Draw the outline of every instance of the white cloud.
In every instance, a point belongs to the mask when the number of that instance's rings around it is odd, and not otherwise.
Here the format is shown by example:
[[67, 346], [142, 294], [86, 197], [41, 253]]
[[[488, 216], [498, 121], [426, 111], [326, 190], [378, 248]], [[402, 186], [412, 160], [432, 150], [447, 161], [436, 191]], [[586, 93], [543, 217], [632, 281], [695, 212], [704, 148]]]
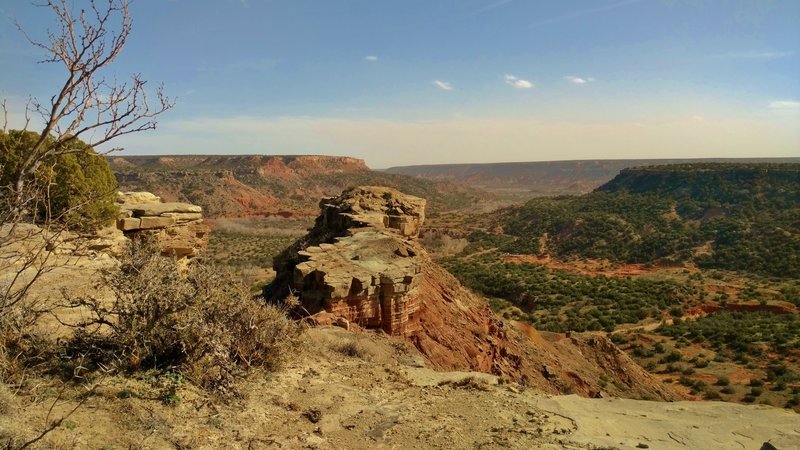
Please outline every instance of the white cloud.
[[773, 101], [769, 103], [768, 107], [771, 109], [800, 109], [800, 101], [784, 100], [778, 101]]
[[452, 85], [452, 84], [446, 81], [436, 80], [432, 83], [441, 89], [448, 91], [454, 90], [455, 89]]
[[521, 79], [513, 75], [506, 74], [504, 78], [506, 83], [518, 89], [529, 89], [534, 87], [533, 83], [527, 80]]
[[367, 55], [364, 59], [368, 61], [373, 62], [378, 61], [378, 56], [374, 55]]
[[712, 55], [713, 58], [718, 59], [775, 59], [788, 57], [792, 55], [792, 52], [764, 51], [749, 51], [745, 52], [732, 52]]
[[574, 84], [581, 85], [590, 83], [594, 81], [595, 81], [595, 79], [591, 77], [580, 77], [569, 75], [564, 77], [564, 79]]

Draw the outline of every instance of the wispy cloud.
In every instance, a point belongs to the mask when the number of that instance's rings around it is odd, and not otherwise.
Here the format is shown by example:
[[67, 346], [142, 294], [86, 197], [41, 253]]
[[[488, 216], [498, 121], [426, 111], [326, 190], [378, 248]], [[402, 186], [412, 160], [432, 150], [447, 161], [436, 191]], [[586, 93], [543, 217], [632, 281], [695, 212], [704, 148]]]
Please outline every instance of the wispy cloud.
[[590, 83], [595, 81], [595, 79], [591, 77], [581, 77], [570, 75], [563, 77], [565, 80], [573, 84], [580, 85], [582, 85]]
[[768, 107], [771, 109], [800, 109], [800, 101], [788, 100], [781, 100], [777, 101], [773, 101], [769, 103]]
[[530, 28], [535, 28], [540, 26], [563, 22], [568, 21], [589, 15], [623, 7], [639, 2], [641, 0], [624, 0], [618, 2], [591, 8], [588, 8], [557, 16], [537, 21], [532, 24]]
[[533, 83], [527, 80], [519, 78], [513, 75], [506, 74], [504, 77], [506, 83], [518, 89], [529, 89], [534, 87]]
[[366, 61], [375, 62], [379, 60], [378, 56], [374, 55], [368, 55], [364, 58]]
[[719, 59], [759, 59], [764, 60], [784, 58], [792, 55], [792, 52], [770, 51], [747, 51], [745, 52], [731, 52], [712, 55], [712, 58]]
[[503, 6], [509, 4], [515, 0], [499, 0], [471, 12], [469, 15], [475, 15], [487, 12]]
[[248, 8], [249, 8], [249, 0], [240, 0], [240, 4], [241, 3], [243, 7]]
[[443, 90], [450, 91], [454, 90], [455, 89], [451, 83], [446, 81], [438, 80], [434, 80], [433, 83], [434, 85]]

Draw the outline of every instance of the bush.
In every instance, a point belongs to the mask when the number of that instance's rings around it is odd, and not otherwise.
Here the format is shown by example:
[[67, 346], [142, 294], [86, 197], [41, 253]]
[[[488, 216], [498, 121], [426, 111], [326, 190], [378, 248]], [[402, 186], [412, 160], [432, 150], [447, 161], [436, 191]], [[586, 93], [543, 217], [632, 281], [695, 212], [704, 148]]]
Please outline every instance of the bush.
[[85, 328], [75, 336], [72, 345], [75, 354], [87, 348], [105, 348], [101, 359], [119, 361], [121, 367], [130, 370], [142, 368], [169, 369], [175, 367], [184, 376], [200, 386], [225, 391], [230, 389], [238, 371], [254, 367], [263, 367], [270, 370], [276, 369], [288, 358], [299, 343], [300, 328], [286, 317], [282, 308], [253, 301], [245, 285], [235, 281], [229, 274], [221, 273], [197, 261], [192, 261], [183, 269], [177, 260], [161, 257], [150, 245], [135, 243], [123, 258], [120, 270], [105, 274], [105, 281], [116, 296], [109, 306], [94, 298], [71, 299], [72, 305], [87, 307], [94, 317], [85, 325], [97, 324], [107, 329], [107, 333], [89, 333]]
[[[115, 203], [117, 188], [115, 177], [104, 158], [96, 153], [89, 145], [75, 138], [69, 145], [77, 151], [57, 156], [44, 162], [35, 173], [34, 188], [40, 193], [43, 200], [38, 206], [36, 219], [56, 218], [71, 228], [81, 231], [95, 229], [112, 223], [117, 215], [117, 208]], [[33, 146], [39, 135], [29, 131], [10, 130], [6, 133], [0, 131], [0, 189], [13, 189], [13, 184], [19, 167], [29, 148]]]
[[680, 353], [676, 351], [673, 351], [661, 358], [660, 362], [663, 364], [664, 363], [671, 363], [681, 361], [682, 357], [681, 353]]

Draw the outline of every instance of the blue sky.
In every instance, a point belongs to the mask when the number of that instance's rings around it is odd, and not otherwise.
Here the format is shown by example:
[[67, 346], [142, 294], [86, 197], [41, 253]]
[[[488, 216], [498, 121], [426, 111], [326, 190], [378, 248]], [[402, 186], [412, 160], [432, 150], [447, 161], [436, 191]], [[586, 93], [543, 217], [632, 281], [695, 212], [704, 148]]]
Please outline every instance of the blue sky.
[[[430, 163], [625, 158], [800, 156], [800, 0], [589, 0], [133, 0], [130, 7], [135, 28], [122, 55], [110, 71], [121, 78], [137, 71], [153, 83], [163, 82], [169, 95], [177, 97], [177, 107], [163, 116], [156, 131], [120, 139], [126, 154], [187, 153], [341, 154], [364, 158], [371, 167]], [[0, 95], [8, 99], [13, 123], [29, 95], [47, 98], [64, 78], [59, 66], [35, 64], [40, 56], [12, 25], [15, 18], [32, 34], [40, 37], [54, 22], [50, 12], [22, 0], [6, 0], [0, 9]], [[74, 1], [77, 9], [87, 2]]]

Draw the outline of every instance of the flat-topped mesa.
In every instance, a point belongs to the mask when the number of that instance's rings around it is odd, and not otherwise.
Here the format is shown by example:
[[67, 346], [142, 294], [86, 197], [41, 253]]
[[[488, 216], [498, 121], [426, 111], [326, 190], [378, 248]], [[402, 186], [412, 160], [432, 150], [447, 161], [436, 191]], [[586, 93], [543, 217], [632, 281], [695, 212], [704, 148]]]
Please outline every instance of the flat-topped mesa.
[[303, 307], [311, 314], [321, 313], [318, 318], [342, 319], [366, 328], [379, 328], [391, 335], [404, 335], [415, 330], [414, 315], [419, 309], [418, 301], [412, 294], [419, 283], [418, 276], [421, 271], [420, 251], [414, 242], [424, 219], [425, 200], [403, 194], [392, 188], [367, 186], [349, 189], [337, 197], [320, 201], [321, 213], [308, 236], [275, 259], [276, 280], [266, 292], [272, 298], [285, 282], [300, 298]]
[[154, 238], [157, 246], [161, 248], [163, 254], [182, 258], [195, 256], [207, 246], [209, 229], [203, 222], [202, 207], [186, 203], [162, 203], [160, 198], [148, 192], [119, 192], [117, 201], [120, 211], [116, 227], [124, 232], [127, 237], [131, 238], [145, 236]]

